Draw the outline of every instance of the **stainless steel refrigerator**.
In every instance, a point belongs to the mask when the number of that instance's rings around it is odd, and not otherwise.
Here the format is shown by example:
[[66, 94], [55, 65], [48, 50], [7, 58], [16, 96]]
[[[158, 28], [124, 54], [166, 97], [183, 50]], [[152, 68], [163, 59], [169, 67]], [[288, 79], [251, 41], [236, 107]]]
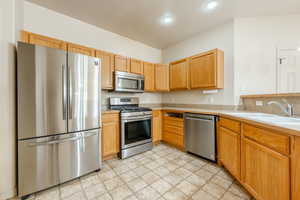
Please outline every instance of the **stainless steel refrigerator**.
[[17, 68], [17, 92], [18, 132], [17, 136], [18, 148], [18, 196], [25, 196], [51, 187], [99, 169], [101, 164], [100, 151], [100, 140], [101, 109], [100, 96], [101, 92], [100, 69], [101, 64], [99, 59], [79, 54], [51, 48], [19, 42], [17, 50], [18, 61]]

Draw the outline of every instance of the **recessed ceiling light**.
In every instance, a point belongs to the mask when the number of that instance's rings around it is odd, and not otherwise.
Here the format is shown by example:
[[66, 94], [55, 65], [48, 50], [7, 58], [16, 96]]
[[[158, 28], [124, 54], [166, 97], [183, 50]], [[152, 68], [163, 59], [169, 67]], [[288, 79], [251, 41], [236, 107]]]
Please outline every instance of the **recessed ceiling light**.
[[202, 8], [202, 10], [206, 12], [209, 12], [216, 9], [219, 5], [220, 3], [220, 1], [216, 0], [207, 0], [203, 3]]
[[173, 17], [169, 14], [167, 14], [163, 16], [160, 18], [160, 23], [163, 25], [169, 25], [173, 23], [174, 21], [174, 17]]
[[300, 47], [298, 47], [297, 50], [300, 51]]
[[216, 1], [211, 1], [210, 3], [209, 1], [206, 7], [208, 10], [212, 10], [216, 8], [217, 7], [219, 3]]

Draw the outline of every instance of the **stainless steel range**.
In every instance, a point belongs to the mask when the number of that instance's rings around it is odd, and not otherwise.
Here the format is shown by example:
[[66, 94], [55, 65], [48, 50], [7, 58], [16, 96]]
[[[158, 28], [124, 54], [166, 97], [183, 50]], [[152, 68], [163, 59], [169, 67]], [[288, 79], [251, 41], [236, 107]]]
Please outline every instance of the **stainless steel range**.
[[121, 124], [121, 150], [120, 157], [123, 159], [152, 149], [152, 109], [148, 108], [139, 107], [139, 99], [135, 97], [121, 98], [112, 97], [110, 100], [110, 108], [114, 110], [120, 110]]

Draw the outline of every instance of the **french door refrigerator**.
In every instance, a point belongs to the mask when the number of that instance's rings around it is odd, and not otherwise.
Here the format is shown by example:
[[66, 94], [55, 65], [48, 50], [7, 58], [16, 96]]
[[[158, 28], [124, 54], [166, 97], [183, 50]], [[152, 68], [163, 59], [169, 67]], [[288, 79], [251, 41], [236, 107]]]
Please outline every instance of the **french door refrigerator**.
[[99, 143], [100, 126], [101, 98], [100, 63], [99, 59], [79, 54], [51, 48], [19, 42], [18, 45], [17, 84], [18, 128], [17, 141], [18, 145], [18, 196], [25, 196], [51, 187], [99, 169], [101, 164]]

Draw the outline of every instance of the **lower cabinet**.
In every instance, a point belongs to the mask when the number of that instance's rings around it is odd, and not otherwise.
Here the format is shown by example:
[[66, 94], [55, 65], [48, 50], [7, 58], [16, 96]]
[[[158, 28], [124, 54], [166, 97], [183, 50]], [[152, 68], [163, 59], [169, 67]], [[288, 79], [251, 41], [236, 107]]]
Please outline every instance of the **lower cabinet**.
[[300, 148], [296, 148], [297, 137], [288, 135], [288, 133], [283, 133], [275, 129], [262, 127], [234, 120], [221, 118], [219, 122], [218, 133], [218, 145], [219, 163], [225, 167], [257, 200], [299, 200], [299, 185], [297, 185], [300, 174], [298, 171], [300, 168], [300, 162], [295, 161], [296, 156], [298, 158], [300, 154]]
[[228, 170], [234, 176], [238, 179], [240, 180], [240, 169], [241, 159], [240, 161], [241, 153], [241, 141], [240, 134], [229, 130], [225, 128], [221, 127], [220, 126], [218, 135], [219, 145], [219, 160]]
[[154, 110], [152, 113], [152, 140], [154, 144], [160, 142], [162, 139], [162, 111], [160, 110]]
[[261, 145], [255, 142], [248, 139], [242, 139], [243, 148], [242, 157], [243, 162], [242, 175], [242, 181], [244, 185], [254, 196], [256, 198], [260, 200], [290, 200], [290, 162], [289, 158], [283, 155]]
[[163, 129], [162, 140], [167, 143], [172, 145], [180, 149], [184, 149], [184, 123], [182, 113], [164, 112], [163, 115]]
[[120, 138], [119, 117], [119, 113], [105, 113], [103, 114], [102, 115], [102, 146], [101, 144], [102, 148], [101, 150], [102, 154], [102, 160], [106, 160], [117, 155], [119, 153], [120, 149]]

